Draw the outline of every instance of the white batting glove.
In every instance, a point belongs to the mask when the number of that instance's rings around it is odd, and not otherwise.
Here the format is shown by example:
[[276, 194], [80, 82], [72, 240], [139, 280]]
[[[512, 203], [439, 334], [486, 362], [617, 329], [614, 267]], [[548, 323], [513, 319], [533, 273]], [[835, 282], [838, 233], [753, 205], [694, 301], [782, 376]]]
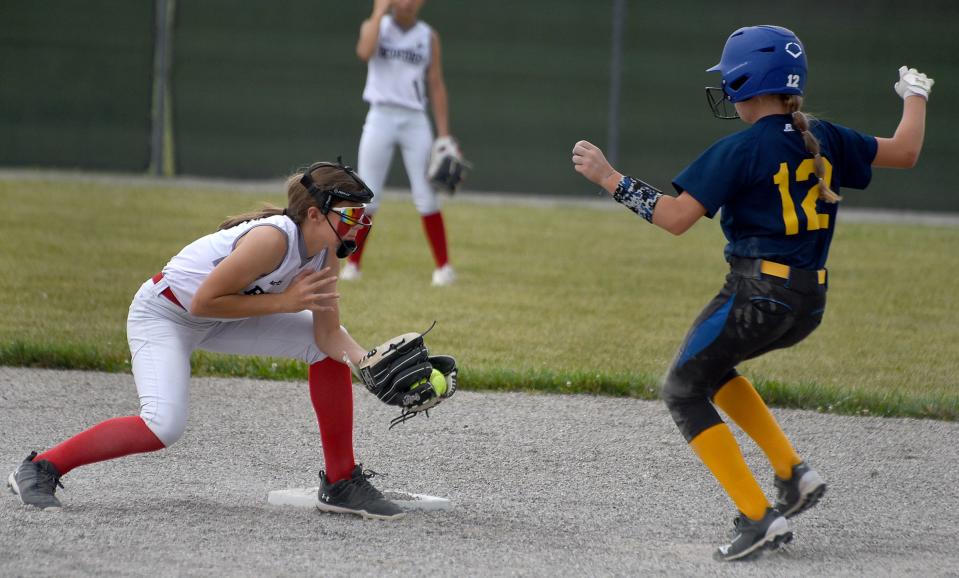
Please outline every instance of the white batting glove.
[[895, 90], [900, 97], [904, 99], [910, 96], [920, 96], [927, 100], [935, 80], [922, 73], [918, 72], [915, 68], [909, 68], [902, 66], [899, 70], [900, 80], [894, 84]]

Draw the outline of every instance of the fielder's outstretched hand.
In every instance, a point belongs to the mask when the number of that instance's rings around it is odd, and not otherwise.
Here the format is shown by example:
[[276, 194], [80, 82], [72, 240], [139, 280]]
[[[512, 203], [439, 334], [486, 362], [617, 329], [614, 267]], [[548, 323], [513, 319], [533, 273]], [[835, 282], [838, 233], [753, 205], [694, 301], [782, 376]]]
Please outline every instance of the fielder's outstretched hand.
[[316, 312], [327, 312], [335, 310], [340, 294], [334, 290], [337, 277], [330, 275], [331, 267], [326, 267], [318, 271], [306, 271], [297, 275], [283, 294], [287, 301], [286, 311], [297, 312], [305, 310]]
[[[613, 190], [622, 177], [608, 162], [602, 150], [586, 140], [580, 140], [574, 146], [572, 152], [572, 160], [575, 170], [590, 181], [608, 190]], [[612, 189], [608, 185], [613, 182]]]

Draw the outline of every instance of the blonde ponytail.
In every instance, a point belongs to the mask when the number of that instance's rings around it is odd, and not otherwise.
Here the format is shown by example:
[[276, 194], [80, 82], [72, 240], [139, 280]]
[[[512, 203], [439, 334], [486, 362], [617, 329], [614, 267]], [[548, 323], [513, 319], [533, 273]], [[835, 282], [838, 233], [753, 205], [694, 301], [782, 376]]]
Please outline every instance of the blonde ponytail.
[[803, 100], [802, 96], [796, 95], [783, 96], [787, 111], [791, 114], [793, 127], [800, 132], [804, 142], [806, 150], [813, 155], [815, 173], [819, 183], [819, 198], [828, 203], [836, 203], [842, 200], [841, 196], [831, 190], [829, 184], [825, 179], [825, 165], [821, 153], [820, 143], [810, 129], [809, 117], [801, 111]]
[[257, 211], [249, 212], [234, 216], [229, 217], [219, 225], [218, 230], [222, 230], [230, 228], [245, 222], [280, 214], [284, 214], [284, 209], [280, 208], [268, 203], [264, 203], [263, 208]]

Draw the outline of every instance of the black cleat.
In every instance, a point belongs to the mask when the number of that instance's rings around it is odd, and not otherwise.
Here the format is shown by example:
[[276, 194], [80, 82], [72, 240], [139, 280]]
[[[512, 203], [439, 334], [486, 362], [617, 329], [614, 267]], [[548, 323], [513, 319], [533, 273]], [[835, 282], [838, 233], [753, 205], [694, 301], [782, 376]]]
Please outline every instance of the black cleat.
[[61, 476], [54, 465], [47, 460], [33, 461], [37, 457], [37, 452], [32, 452], [16, 470], [9, 475], [7, 483], [9, 489], [18, 496], [23, 504], [31, 506], [47, 511], [58, 511], [61, 507], [61, 503], [55, 496], [56, 486], [63, 487], [59, 480]]
[[318, 492], [319, 499], [317, 507], [320, 511], [329, 512], [356, 514], [368, 519], [394, 520], [405, 516], [405, 512], [398, 506], [384, 497], [369, 481], [377, 473], [370, 470], [364, 471], [361, 465], [356, 465], [350, 478], [342, 480], [332, 484], [328, 482], [325, 472], [320, 472], [321, 485]]
[[803, 462], [793, 466], [791, 479], [784, 480], [776, 476], [774, 482], [778, 495], [775, 508], [786, 518], [791, 518], [807, 510], [818, 503], [827, 489], [827, 485], [817, 472]]
[[758, 557], [764, 549], [774, 549], [792, 540], [792, 532], [786, 518], [773, 508], [768, 508], [762, 520], [754, 521], [741, 513], [734, 521], [735, 529], [733, 542], [719, 547], [714, 554], [714, 559], [721, 561], [748, 560]]

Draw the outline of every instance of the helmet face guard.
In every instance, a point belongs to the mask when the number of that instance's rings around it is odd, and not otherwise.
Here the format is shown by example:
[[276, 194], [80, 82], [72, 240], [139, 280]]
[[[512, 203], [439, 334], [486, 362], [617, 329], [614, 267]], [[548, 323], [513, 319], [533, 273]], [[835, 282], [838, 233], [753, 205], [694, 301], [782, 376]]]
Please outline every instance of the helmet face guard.
[[727, 120], [738, 119], [739, 115], [731, 101], [722, 88], [718, 87], [705, 87], [707, 101], [715, 118]]
[[720, 72], [722, 76], [721, 90], [724, 98], [719, 99], [707, 89], [707, 96], [714, 115], [720, 118], [731, 118], [721, 110], [725, 104], [720, 100], [727, 100], [731, 103], [740, 102], [762, 94], [803, 95], [808, 70], [804, 47], [798, 37], [790, 30], [776, 26], [763, 25], [742, 28], [731, 34], [725, 45], [720, 62], [706, 72]]
[[[342, 222], [346, 222], [352, 226], [360, 226], [369, 227], [373, 224], [365, 213], [365, 205], [373, 199], [373, 193], [352, 168], [342, 163], [342, 158], [338, 156], [337, 163], [325, 162], [316, 162], [305, 170], [300, 182], [317, 202], [322, 214], [327, 215], [333, 210], [333, 204], [338, 201], [347, 201], [361, 206], [347, 207], [342, 211], [334, 211], [339, 217]], [[359, 187], [359, 191], [346, 191], [337, 187], [321, 188], [313, 179], [311, 173], [320, 167], [333, 167], [347, 174]], [[344, 259], [356, 251], [358, 246], [354, 239], [344, 239], [328, 219], [327, 221], [339, 241], [336, 253], [337, 258]], [[352, 218], [356, 223], [349, 223]]]
[[[303, 172], [300, 182], [317, 202], [322, 214], [328, 214], [336, 201], [347, 201], [363, 205], [369, 203], [373, 197], [373, 193], [352, 168], [342, 163], [342, 158], [338, 157], [337, 162], [316, 162]], [[347, 174], [358, 186], [360, 190], [356, 191], [346, 191], [336, 187], [322, 188], [315, 182], [311, 175], [313, 171], [322, 167], [333, 167]]]

